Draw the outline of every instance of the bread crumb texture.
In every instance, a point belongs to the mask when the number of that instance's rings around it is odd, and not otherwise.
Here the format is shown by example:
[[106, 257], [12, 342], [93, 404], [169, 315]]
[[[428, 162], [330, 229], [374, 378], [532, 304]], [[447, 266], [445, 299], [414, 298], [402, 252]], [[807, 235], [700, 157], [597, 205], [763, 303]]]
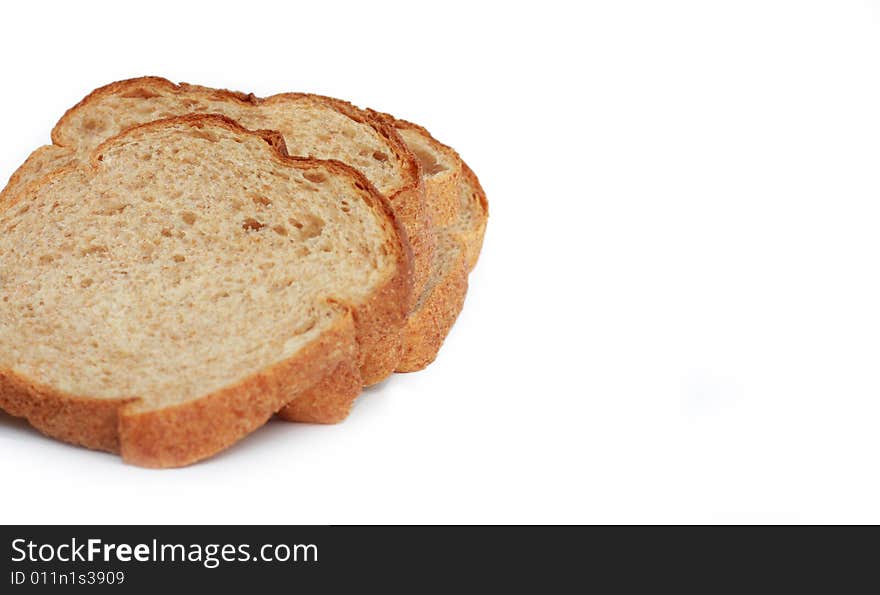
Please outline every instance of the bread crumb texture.
[[139, 411], [183, 403], [233, 384], [296, 354], [339, 321], [341, 304], [359, 304], [395, 275], [399, 257], [388, 237], [395, 237], [392, 223], [372, 201], [368, 188], [330, 163], [284, 159], [260, 136], [209, 118], [199, 121], [180, 119], [137, 128], [94, 148], [89, 159], [62, 169], [3, 204], [0, 223], [0, 368], [64, 393], [98, 399], [139, 398]]

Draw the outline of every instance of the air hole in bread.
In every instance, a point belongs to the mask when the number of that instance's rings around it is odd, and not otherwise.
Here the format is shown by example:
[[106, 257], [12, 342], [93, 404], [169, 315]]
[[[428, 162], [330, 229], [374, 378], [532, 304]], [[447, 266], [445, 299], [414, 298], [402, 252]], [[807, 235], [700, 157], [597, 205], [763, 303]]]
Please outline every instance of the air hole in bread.
[[264, 228], [266, 226], [254, 218], [248, 216], [243, 223], [242, 228], [247, 231], [258, 231]]
[[101, 120], [92, 118], [89, 118], [83, 121], [82, 128], [87, 132], [99, 132], [103, 131], [105, 127], [105, 123]]
[[98, 255], [99, 256], [107, 254], [109, 250], [106, 246], [100, 245], [90, 245], [80, 251], [80, 254], [83, 256]]
[[174, 254], [172, 258], [174, 262], [180, 263], [185, 261], [186, 260], [185, 256], [184, 256], [180, 254]]
[[411, 147], [412, 152], [416, 157], [422, 167], [423, 171], [426, 175], [435, 175], [448, 169], [437, 161], [434, 155], [424, 150], [417, 147]]
[[323, 173], [315, 171], [307, 171], [303, 173], [303, 177], [307, 180], [314, 183], [318, 184], [322, 183], [326, 181], [326, 177]]
[[162, 236], [167, 237], [172, 237], [173, 235], [172, 230], [169, 228], [163, 228], [160, 232]]
[[308, 239], [322, 234], [325, 223], [319, 216], [307, 213], [300, 216], [299, 219], [289, 218], [288, 221], [292, 225], [299, 231], [302, 239]]
[[93, 280], [90, 278], [85, 278], [80, 281], [80, 285], [82, 288], [86, 288], [90, 287], [93, 283]]
[[251, 197], [253, 203], [258, 206], [266, 207], [272, 204], [270, 200], [264, 196], [258, 195], [254, 195]]
[[120, 214], [127, 208], [131, 205], [128, 204], [110, 204], [100, 209], [92, 212], [96, 215], [107, 216], [112, 216]]
[[286, 227], [283, 225], [279, 224], [272, 227], [273, 231], [279, 235], [283, 236], [287, 236], [288, 235], [288, 231]]
[[196, 220], [196, 216], [193, 212], [186, 211], [181, 214], [181, 219], [188, 225], [193, 225]]
[[372, 155], [373, 159], [377, 161], [383, 162], [387, 161], [388, 157], [385, 153], [379, 151], [375, 151]]
[[218, 140], [217, 136], [211, 132], [200, 128], [198, 128], [191, 131], [194, 137], [211, 142], [217, 142]]
[[287, 277], [283, 279], [278, 281], [277, 281], [272, 285], [270, 290], [273, 292], [277, 292], [285, 289], [291, 286], [295, 279], [292, 277]]
[[120, 94], [120, 97], [128, 99], [150, 99], [155, 98], [160, 96], [159, 94], [149, 90], [143, 87], [137, 87], [130, 90]]
[[38, 260], [39, 264], [50, 264], [55, 258], [54, 256], [50, 255], [41, 255]]

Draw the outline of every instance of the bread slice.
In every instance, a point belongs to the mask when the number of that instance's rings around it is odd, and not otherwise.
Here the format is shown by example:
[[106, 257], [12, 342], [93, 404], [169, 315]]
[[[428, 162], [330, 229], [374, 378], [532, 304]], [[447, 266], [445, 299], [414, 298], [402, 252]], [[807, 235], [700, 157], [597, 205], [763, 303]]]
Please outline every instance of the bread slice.
[[428, 208], [435, 225], [437, 246], [431, 274], [407, 320], [403, 335], [404, 353], [396, 369], [399, 373], [422, 370], [433, 361], [463, 307], [468, 285], [468, 275], [476, 265], [482, 245], [488, 216], [488, 205], [485, 194], [476, 176], [453, 149], [438, 141], [423, 127], [382, 113], [371, 112], [395, 128], [421, 163]]
[[[413, 254], [411, 300], [427, 284], [432, 268], [435, 237], [429, 213], [425, 207], [425, 194], [418, 161], [406, 147], [393, 127], [378, 118], [343, 101], [313, 95], [290, 93], [260, 99], [252, 95], [185, 84], [177, 85], [159, 77], [142, 77], [109, 84], [92, 92], [64, 115], [52, 131], [53, 144], [38, 148], [13, 175], [0, 197], [0, 201], [53, 170], [79, 162], [97, 143], [130, 127], [159, 118], [192, 113], [218, 113], [231, 117], [249, 129], [270, 128], [281, 132], [291, 154], [340, 160], [358, 169], [388, 198], [409, 242]], [[305, 393], [296, 409], [303, 420], [333, 423], [342, 420], [363, 386], [379, 382], [392, 373], [402, 353], [399, 347], [384, 354], [384, 365], [348, 370], [342, 375], [334, 375]], [[308, 402], [314, 405], [314, 411], [306, 411]]]
[[9, 194], [0, 208], [0, 406], [49, 435], [92, 448], [121, 453], [127, 462], [154, 467], [183, 466], [214, 454], [248, 434], [310, 386], [339, 367], [368, 371], [398, 340], [409, 302], [409, 255], [386, 201], [359, 173], [341, 163], [287, 157], [277, 134], [252, 132], [221, 116], [184, 116], [135, 127], [92, 148], [87, 157]]
[[[262, 125], [287, 129], [286, 139], [299, 138], [298, 150], [355, 160], [351, 151], [344, 154], [322, 144], [337, 133], [305, 120], [306, 134], [290, 125], [307, 112], [300, 102], [323, 101], [351, 117], [368, 121], [384, 135], [403, 142], [404, 150], [417, 160], [420, 174], [421, 201], [416, 200], [419, 193], [397, 191], [392, 196], [404, 197], [395, 209], [407, 229], [413, 247], [416, 278], [413, 294], [416, 300], [403, 336], [404, 351], [396, 365], [373, 377], [357, 380], [358, 369], [340, 370], [308, 391], [281, 415], [288, 420], [333, 423], [343, 420], [363, 385], [383, 379], [393, 368], [400, 372], [420, 370], [432, 362], [461, 310], [467, 288], [467, 277], [479, 254], [488, 214], [485, 196], [475, 176], [453, 149], [435, 140], [425, 128], [372, 110], [361, 111], [337, 100], [299, 94], [282, 94], [262, 101], [252, 96], [188, 85], [174, 85], [164, 79], [150, 77], [118, 82], [94, 91], [63, 117], [52, 133], [56, 144], [37, 149], [12, 177], [5, 193], [78, 158], [68, 147], [87, 146], [108, 132], [115, 132], [133, 121], [181, 110], [220, 110], [240, 118], [244, 112], [254, 118], [264, 110], [269, 115], [245, 124]], [[365, 159], [361, 148], [356, 164], [375, 181], [386, 174], [369, 169], [377, 164]], [[387, 181], [379, 189], [394, 191]], [[423, 216], [406, 216], [417, 208]], [[328, 108], [322, 104], [321, 114]]]

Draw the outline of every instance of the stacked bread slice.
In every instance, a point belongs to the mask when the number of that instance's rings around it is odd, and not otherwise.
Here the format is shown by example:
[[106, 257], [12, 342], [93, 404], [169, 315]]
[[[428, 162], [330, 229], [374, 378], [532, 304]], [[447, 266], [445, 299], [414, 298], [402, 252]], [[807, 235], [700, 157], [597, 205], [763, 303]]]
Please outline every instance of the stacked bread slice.
[[432, 362], [462, 306], [469, 274], [479, 254], [487, 218], [487, 201], [476, 177], [454, 152], [418, 126], [338, 100], [306, 94], [284, 94], [263, 98], [147, 77], [123, 81], [97, 89], [68, 111], [52, 131], [53, 144], [37, 149], [14, 174], [0, 196], [0, 405], [53, 437], [122, 454], [127, 461], [148, 466], [180, 466], [212, 455], [252, 431], [275, 413], [287, 420], [329, 423], [343, 420], [363, 386], [378, 383], [394, 371], [417, 371]]

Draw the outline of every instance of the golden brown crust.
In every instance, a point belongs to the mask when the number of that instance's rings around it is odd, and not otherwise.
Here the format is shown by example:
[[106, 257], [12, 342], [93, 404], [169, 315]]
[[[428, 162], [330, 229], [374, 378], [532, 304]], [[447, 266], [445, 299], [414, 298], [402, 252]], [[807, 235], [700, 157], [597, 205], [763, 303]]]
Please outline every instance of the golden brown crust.
[[468, 274], [474, 268], [481, 249], [488, 215], [488, 205], [485, 194], [475, 174], [461, 159], [455, 151], [435, 139], [425, 128], [389, 115], [376, 113], [397, 128], [415, 131], [437, 152], [444, 153], [456, 162], [455, 175], [445, 176], [429, 176], [426, 185], [429, 207], [436, 218], [448, 220], [447, 226], [439, 226], [436, 232], [438, 239], [437, 254], [432, 277], [409, 316], [403, 334], [404, 353], [395, 371], [400, 372], [411, 372], [423, 369], [433, 362], [463, 307], [468, 287]]
[[286, 421], [329, 424], [341, 422], [347, 417], [356, 399], [362, 391], [363, 383], [359, 369], [354, 360], [345, 359], [319, 383], [307, 389], [278, 412], [278, 417]]
[[70, 443], [105, 452], [119, 452], [118, 418], [120, 409], [129, 403], [130, 399], [109, 400], [85, 398], [67, 394], [50, 387], [40, 385], [17, 374], [8, 368], [0, 369], [0, 408], [13, 416], [26, 418], [33, 427], [46, 435]]
[[[311, 342], [293, 357], [244, 379], [237, 384], [180, 405], [143, 412], [136, 397], [113, 400], [99, 399], [66, 394], [51, 388], [39, 386], [8, 369], [0, 369], [0, 407], [13, 415], [24, 417], [35, 427], [49, 436], [91, 448], [121, 453], [127, 462], [149, 467], [166, 467], [186, 465], [212, 455], [245, 436], [286, 404], [302, 396], [304, 387], [313, 386], [344, 362], [354, 365], [353, 356], [357, 354], [357, 365], [368, 379], [392, 372], [396, 358], [391, 362], [387, 354], [400, 350], [399, 330], [405, 318], [410, 297], [410, 252], [398, 233], [399, 226], [387, 201], [360, 173], [339, 162], [314, 160], [286, 155], [274, 134], [248, 131], [229, 118], [216, 115], [190, 115], [144, 124], [106, 141], [94, 150], [89, 159], [91, 166], [96, 167], [106, 146], [122, 137], [130, 138], [151, 129], [184, 123], [196, 127], [208, 125], [225, 127], [238, 133], [262, 136], [275, 150], [270, 153], [277, 160], [300, 168], [321, 167], [352, 178], [366, 202], [381, 214], [388, 227], [387, 251], [397, 256], [396, 273], [369, 300], [360, 304], [339, 304], [340, 316], [333, 328]], [[42, 184], [76, 167], [72, 166], [53, 172], [34, 184]], [[24, 191], [1, 205], [0, 209], [10, 208], [23, 197]]]
[[487, 197], [475, 173], [466, 163], [462, 162], [463, 180], [469, 196], [471, 207], [475, 213], [473, 225], [460, 234], [465, 251], [465, 257], [469, 272], [475, 268], [481, 251], [489, 214]]
[[397, 203], [394, 207], [395, 218], [402, 223], [401, 232], [412, 253], [412, 284], [411, 300], [408, 305], [411, 309], [417, 297], [427, 284], [431, 273], [431, 265], [436, 247], [436, 235], [434, 227], [429, 217], [429, 212], [424, 207], [425, 185], [420, 181], [417, 187], [405, 189], [396, 194]]
[[[423, 179], [425, 186], [425, 204], [431, 220], [435, 228], [440, 228], [455, 224], [461, 215], [458, 191], [460, 182], [462, 161], [458, 153], [452, 148], [433, 137], [427, 129], [417, 124], [397, 118], [389, 114], [371, 110], [367, 111], [376, 118], [380, 119], [396, 130], [412, 131], [423, 137], [427, 144], [431, 145], [434, 151], [445, 155], [448, 160], [454, 164], [452, 169], [439, 175], [428, 175], [423, 164]], [[411, 146], [410, 151], [420, 160], [425, 157], [418, 156]]]
[[[459, 314], [463, 306], [468, 287], [468, 271], [462, 250], [457, 247], [445, 248], [451, 252], [446, 263], [437, 271], [434, 287], [427, 291], [408, 318], [403, 334], [404, 352], [396, 368], [396, 372], [411, 372], [423, 369], [433, 362]], [[457, 240], [450, 237], [448, 241], [457, 245]]]

